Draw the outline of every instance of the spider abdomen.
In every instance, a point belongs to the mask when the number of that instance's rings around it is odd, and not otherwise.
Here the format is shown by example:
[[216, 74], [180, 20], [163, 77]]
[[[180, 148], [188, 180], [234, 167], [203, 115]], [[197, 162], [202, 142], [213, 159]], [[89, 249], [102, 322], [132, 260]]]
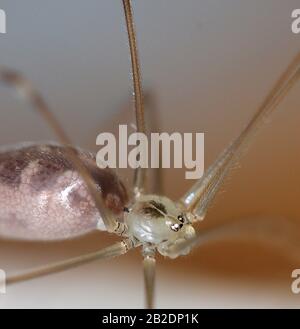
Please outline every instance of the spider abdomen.
[[[66, 149], [62, 146], [51, 144], [36, 144], [28, 145], [23, 145], [7, 149], [0, 152], [0, 236], [17, 239], [38, 240], [55, 240], [71, 238], [87, 233], [98, 228], [105, 230], [103, 222], [87, 189], [85, 184], [80, 175], [74, 168], [72, 162], [68, 159]], [[106, 169], [101, 169], [96, 166], [95, 158], [92, 153], [76, 149], [78, 156], [86, 165], [96, 182], [105, 204], [116, 215], [121, 214], [124, 206], [127, 201], [127, 194], [124, 186], [112, 170]]]

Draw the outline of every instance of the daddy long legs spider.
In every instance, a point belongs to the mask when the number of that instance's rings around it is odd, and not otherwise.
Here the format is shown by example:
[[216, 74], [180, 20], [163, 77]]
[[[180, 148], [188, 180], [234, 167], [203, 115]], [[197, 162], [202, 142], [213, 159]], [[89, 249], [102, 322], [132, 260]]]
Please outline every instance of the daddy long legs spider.
[[[285, 93], [290, 86], [287, 82], [286, 78], [296, 79], [297, 75], [298, 62], [296, 61], [295, 61], [291, 68], [287, 70], [287, 77], [283, 78], [281, 82], [279, 83], [279, 87], [274, 89], [275, 90], [273, 94], [274, 95], [270, 94], [269, 100], [272, 102], [273, 101], [272, 97], [278, 98], [282, 96], [281, 95], [280, 92]], [[12, 76], [10, 80], [6, 75], [6, 81], [9, 82], [9, 80], [13, 83], [17, 81]], [[154, 263], [153, 259], [148, 259], [146, 262], [146, 266], [150, 266], [148, 265]], [[151, 293], [148, 299], [148, 305], [151, 306]], [[14, 280], [9, 278], [8, 282], [12, 282]], [[158, 208], [153, 205], [153, 202], [151, 207]], [[100, 207], [102, 210], [106, 208], [102, 206], [103, 207]], [[218, 176], [218, 172], [216, 172], [217, 176], [220, 177], [222, 176]], [[68, 155], [72, 157], [71, 153]], [[140, 101], [136, 102], [140, 104]], [[139, 125], [138, 123], [138, 127], [143, 125]], [[140, 183], [136, 184], [140, 186]], [[156, 201], [154, 200], [149, 200], [151, 201]], [[101, 200], [98, 201], [101, 203]], [[105, 217], [105, 214], [102, 216]], [[78, 165], [80, 166], [80, 162]], [[147, 290], [151, 290], [153, 289], [149, 289]], [[75, 162], [77, 163], [76, 159]], [[216, 177], [215, 175], [212, 176]], [[138, 95], [138, 93], [135, 94]], [[138, 182], [140, 181], [139, 179]], [[96, 197], [96, 192], [95, 195]], [[210, 203], [210, 198], [209, 201]], [[145, 280], [148, 281], [150, 280]]]

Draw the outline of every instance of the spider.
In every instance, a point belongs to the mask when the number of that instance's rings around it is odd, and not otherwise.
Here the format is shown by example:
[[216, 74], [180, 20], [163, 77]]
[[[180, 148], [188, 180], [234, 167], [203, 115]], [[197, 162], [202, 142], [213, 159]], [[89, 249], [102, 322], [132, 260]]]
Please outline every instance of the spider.
[[[163, 195], [148, 194], [145, 188], [147, 173], [145, 168], [135, 168], [131, 200], [121, 181], [112, 170], [97, 168], [93, 154], [72, 146], [72, 143], [38, 91], [19, 73], [5, 69], [1, 70], [1, 80], [22, 92], [53, 129], [61, 144], [36, 145], [32, 144], [3, 150], [0, 156], [0, 185], [1, 191], [0, 234], [7, 237], [34, 240], [49, 240], [73, 238], [96, 229], [120, 236], [122, 240], [95, 252], [41, 267], [7, 278], [7, 285], [60, 271], [92, 261], [120, 256], [135, 248], [142, 248], [146, 301], [146, 308], [154, 308], [155, 262], [155, 254], [159, 253], [165, 257], [174, 258], [188, 254], [194, 248], [226, 234], [238, 233], [249, 227], [249, 223], [237, 222], [199, 233], [194, 226], [205, 218], [207, 210], [227, 175], [239, 160], [258, 131], [264, 124], [269, 116], [300, 78], [300, 53], [285, 70], [250, 121], [235, 140], [222, 152], [199, 180], [178, 200], [174, 201]], [[136, 126], [138, 132], [146, 133], [146, 127], [141, 77], [131, 3], [131, 0], [123, 0], [123, 4], [129, 43], [133, 79]], [[35, 198], [37, 206], [30, 204], [32, 194]], [[18, 197], [19, 203], [14, 202]]]

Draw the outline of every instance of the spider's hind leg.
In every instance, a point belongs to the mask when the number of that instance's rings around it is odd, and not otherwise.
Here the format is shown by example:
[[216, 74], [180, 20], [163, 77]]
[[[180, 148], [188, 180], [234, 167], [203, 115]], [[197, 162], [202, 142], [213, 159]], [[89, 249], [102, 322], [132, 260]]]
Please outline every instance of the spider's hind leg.
[[6, 283], [9, 284], [30, 280], [38, 277], [45, 276], [50, 274], [59, 272], [82, 265], [93, 261], [116, 257], [126, 253], [135, 246], [132, 240], [128, 239], [119, 242], [95, 252], [75, 257], [65, 260], [48, 265], [43, 266], [35, 269], [30, 270], [22, 274], [7, 277]]
[[74, 148], [72, 147], [72, 143], [54, 114], [49, 107], [39, 91], [34, 87], [30, 81], [17, 71], [12, 70], [0, 67], [0, 82], [12, 87], [23, 94], [26, 100], [32, 105], [33, 109], [39, 113], [53, 131], [59, 140], [66, 148], [67, 155], [72, 162], [75, 168], [82, 177], [87, 186], [89, 191], [95, 202], [97, 208], [102, 218], [108, 232], [113, 232], [116, 226], [116, 222], [114, 216], [106, 208], [101, 195], [98, 191], [93, 178], [81, 159], [79, 159]]

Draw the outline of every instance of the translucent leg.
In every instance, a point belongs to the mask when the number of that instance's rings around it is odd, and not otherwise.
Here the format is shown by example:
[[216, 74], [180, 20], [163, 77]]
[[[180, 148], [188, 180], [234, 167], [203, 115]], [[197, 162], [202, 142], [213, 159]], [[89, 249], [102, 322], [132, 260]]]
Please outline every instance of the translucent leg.
[[258, 110], [238, 137], [226, 148], [212, 165], [208, 169], [204, 176], [196, 182], [188, 192], [181, 198], [180, 202], [186, 207], [187, 211], [197, 214], [199, 220], [203, 219], [208, 208], [211, 204], [224, 179], [246, 150], [256, 133], [267, 121], [272, 112], [276, 109], [278, 105], [294, 85], [299, 81], [300, 75], [300, 52], [297, 57], [296, 57], [281, 76]]
[[[146, 134], [143, 96], [142, 87], [141, 76], [138, 53], [137, 47], [136, 36], [134, 25], [132, 8], [130, 0], [123, 0], [123, 4], [129, 43], [130, 53], [132, 71], [134, 94], [134, 99], [135, 111], [137, 130], [138, 132]], [[145, 186], [146, 172], [145, 168], [137, 167], [139, 168], [135, 169], [133, 186], [134, 186], [134, 192], [136, 196], [143, 192]]]
[[154, 256], [155, 252], [151, 247], [145, 246], [144, 245], [143, 253], [144, 257], [143, 264], [144, 275], [145, 293], [145, 302], [146, 308], [151, 309], [154, 307], [154, 301], [155, 279], [155, 271], [156, 261]]
[[300, 240], [299, 227], [295, 225], [286, 219], [282, 218], [272, 218], [258, 217], [256, 218], [246, 218], [237, 220], [214, 227], [202, 230], [198, 229], [196, 237], [179, 244], [175, 246], [172, 250], [177, 255], [179, 252], [188, 248], [195, 248], [219, 241], [229, 240], [254, 241], [271, 247], [276, 249], [292, 260], [300, 260]]
[[39, 277], [49, 275], [49, 274], [59, 272], [75, 267], [94, 261], [119, 256], [126, 253], [130, 249], [132, 248], [132, 243], [128, 241], [124, 240], [124, 241], [116, 243], [110, 246], [95, 252], [75, 257], [48, 265], [33, 269], [21, 274], [7, 277], [6, 284], [11, 284], [24, 281], [33, 279]]

